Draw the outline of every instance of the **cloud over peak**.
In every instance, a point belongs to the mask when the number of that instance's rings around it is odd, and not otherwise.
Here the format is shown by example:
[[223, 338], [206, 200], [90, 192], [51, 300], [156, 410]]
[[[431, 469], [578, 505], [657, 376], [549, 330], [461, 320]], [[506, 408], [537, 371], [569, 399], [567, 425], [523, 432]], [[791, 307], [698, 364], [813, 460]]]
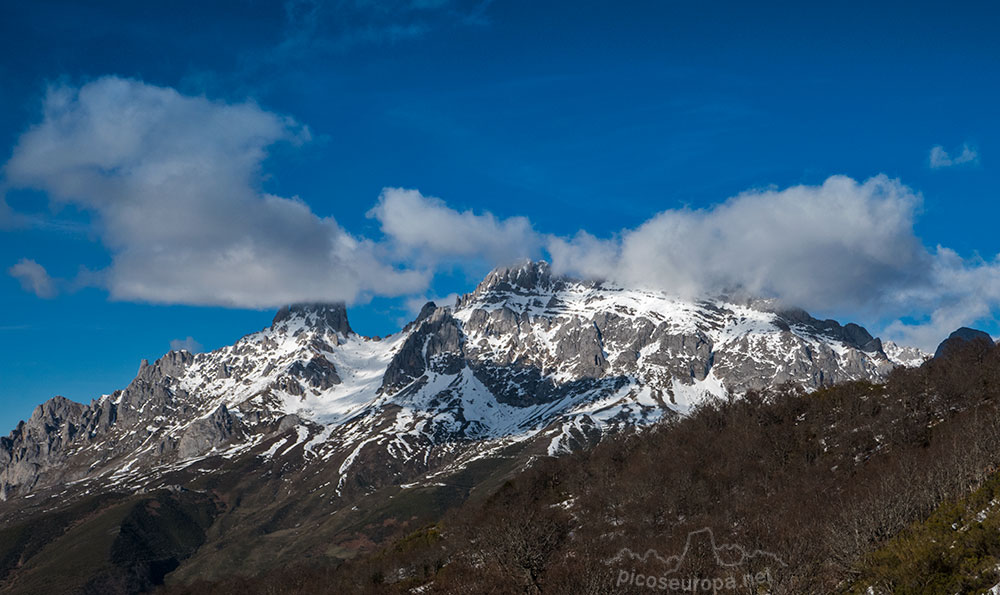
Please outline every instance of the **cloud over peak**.
[[527, 218], [518, 216], [500, 220], [489, 212], [477, 214], [470, 210], [460, 212], [449, 207], [439, 198], [422, 195], [417, 189], [387, 188], [382, 191], [376, 204], [367, 215], [379, 221], [383, 233], [403, 252], [429, 263], [445, 260], [480, 258], [492, 263], [506, 263], [522, 258], [531, 258], [540, 255], [542, 239]]
[[202, 352], [203, 348], [202, 344], [190, 336], [189, 336], [184, 339], [175, 339], [170, 341], [170, 349], [173, 351], [187, 351], [191, 353], [198, 353]]
[[678, 209], [663, 211], [633, 230], [625, 230], [612, 240], [600, 240], [583, 231], [571, 239], [553, 238], [548, 245], [555, 270], [581, 276], [611, 279], [630, 286], [646, 286], [688, 296], [738, 289], [757, 295], [777, 296], [807, 307], [862, 306], [881, 297], [881, 289], [906, 283], [927, 257], [912, 230], [914, 215], [921, 198], [897, 181], [881, 175], [862, 183], [843, 176], [832, 176], [819, 186], [798, 186], [745, 192], [707, 210]]

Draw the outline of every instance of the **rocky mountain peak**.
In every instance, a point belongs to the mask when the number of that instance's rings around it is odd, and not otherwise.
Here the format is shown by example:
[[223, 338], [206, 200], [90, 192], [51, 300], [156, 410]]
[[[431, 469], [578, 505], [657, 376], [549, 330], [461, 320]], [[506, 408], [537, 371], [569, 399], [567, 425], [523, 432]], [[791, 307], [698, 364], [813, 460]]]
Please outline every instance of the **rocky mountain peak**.
[[75, 416], [79, 416], [83, 409], [83, 405], [70, 400], [62, 396], [56, 396], [51, 399], [37, 406], [34, 410], [28, 422], [29, 426], [43, 427], [46, 423], [54, 426], [58, 426], [61, 420]]
[[854, 323], [849, 323], [842, 325], [833, 319], [820, 320], [813, 317], [804, 310], [797, 308], [791, 308], [764, 309], [766, 311], [772, 311], [786, 324], [797, 325], [819, 335], [842, 342], [846, 345], [868, 353], [883, 353], [883, 346], [881, 340], [872, 336], [866, 328]]
[[983, 331], [966, 327], [962, 327], [950, 334], [949, 337], [940, 343], [935, 352], [934, 358], [940, 358], [948, 355], [951, 350], [960, 345], [969, 342], [979, 342], [991, 346], [994, 344], [992, 337], [987, 333]]
[[308, 327], [321, 330], [329, 329], [346, 337], [354, 333], [349, 324], [345, 305], [341, 303], [310, 303], [308, 304], [295, 304], [283, 307], [276, 314], [271, 324], [271, 329], [286, 328], [292, 321], [300, 321]]
[[417, 317], [414, 321], [415, 324], [418, 324], [432, 315], [437, 309], [436, 303], [432, 301], [428, 301], [421, 309]]
[[165, 377], [177, 377], [184, 372], [182, 371], [194, 362], [194, 355], [185, 350], [172, 350], [151, 364], [147, 359], [142, 359], [136, 377], [137, 380], [148, 382], [155, 382]]
[[497, 268], [490, 272], [474, 291], [474, 295], [481, 295], [493, 292], [502, 292], [527, 293], [548, 290], [552, 288], [558, 279], [553, 277], [550, 266], [546, 261], [524, 261], [519, 264]]

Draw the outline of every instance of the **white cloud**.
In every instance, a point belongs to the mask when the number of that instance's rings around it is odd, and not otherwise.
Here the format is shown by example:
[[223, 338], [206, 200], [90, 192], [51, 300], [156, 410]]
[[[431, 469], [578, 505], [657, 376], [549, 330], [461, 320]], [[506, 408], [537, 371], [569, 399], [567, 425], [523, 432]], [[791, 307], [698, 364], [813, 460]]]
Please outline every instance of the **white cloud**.
[[170, 349], [173, 351], [185, 350], [191, 353], [199, 353], [203, 350], [203, 346], [191, 336], [189, 336], [184, 339], [175, 339], [170, 341]]
[[937, 169], [951, 167], [957, 165], [978, 163], [979, 157], [978, 152], [966, 143], [962, 145], [960, 152], [957, 156], [953, 157], [940, 145], [932, 147], [929, 157], [929, 164], [932, 169]]
[[906, 288], [898, 294], [896, 306], [898, 310], [927, 314], [918, 322], [893, 321], [886, 329], [887, 335], [903, 343], [931, 348], [956, 329], [991, 317], [1000, 306], [1000, 255], [990, 261], [964, 259], [951, 249], [938, 246], [935, 252], [925, 282]]
[[[599, 239], [585, 231], [581, 230], [571, 238], [550, 237], [546, 247], [556, 273], [574, 275], [586, 278], [601, 280], [612, 280], [618, 278], [618, 271], [622, 258], [622, 239], [618, 237], [608, 240]], [[632, 233], [626, 229], [625, 234]]]
[[369, 294], [400, 295], [423, 291], [429, 282], [427, 273], [399, 270], [380, 259], [377, 245], [346, 233], [333, 218], [316, 216], [303, 201], [260, 193], [260, 168], [269, 146], [277, 142], [301, 143], [309, 139], [309, 130], [290, 118], [268, 112], [253, 103], [228, 104], [116, 77], [106, 77], [79, 87], [50, 88], [45, 100], [43, 121], [22, 135], [4, 171], [8, 184], [44, 190], [55, 202], [72, 203], [95, 213], [99, 236], [112, 254], [112, 266], [102, 274], [113, 299], [262, 308], [298, 301], [357, 301]]
[[35, 294], [41, 298], [48, 299], [54, 297], [57, 293], [56, 283], [50, 276], [45, 268], [32, 259], [21, 259], [18, 263], [8, 269], [8, 273], [19, 281], [22, 288]]
[[929, 258], [913, 232], [913, 219], [921, 198], [900, 183], [880, 175], [861, 184], [844, 176], [833, 176], [820, 185], [746, 192], [708, 210], [666, 210], [633, 230], [624, 230], [618, 237], [604, 241], [582, 232], [570, 240], [554, 239], [548, 244], [555, 271], [590, 277], [610, 279], [626, 285], [651, 287], [687, 296], [738, 289], [750, 294], [776, 296], [807, 308], [868, 308], [895, 288], [909, 285]]
[[460, 212], [450, 208], [440, 199], [422, 195], [419, 191], [396, 188], [386, 188], [382, 192], [375, 207], [367, 215], [378, 220], [382, 231], [401, 252], [427, 264], [433, 264], [441, 260], [481, 258], [493, 264], [505, 264], [521, 258], [538, 256], [542, 245], [542, 239], [526, 217], [514, 217], [500, 220], [490, 213], [476, 214], [470, 210]]

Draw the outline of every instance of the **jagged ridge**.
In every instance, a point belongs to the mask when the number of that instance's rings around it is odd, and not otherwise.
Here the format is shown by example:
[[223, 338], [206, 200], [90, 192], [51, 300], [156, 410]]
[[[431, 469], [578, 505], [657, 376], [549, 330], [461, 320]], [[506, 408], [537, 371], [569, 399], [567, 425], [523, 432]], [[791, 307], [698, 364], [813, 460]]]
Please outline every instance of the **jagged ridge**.
[[425, 306], [412, 324], [384, 340], [362, 337], [351, 329], [344, 305], [296, 305], [279, 310], [270, 327], [219, 350], [199, 355], [174, 350], [152, 364], [143, 362], [135, 380], [124, 389], [83, 406], [58, 397], [38, 407], [30, 419], [0, 441], [0, 496], [24, 495], [42, 487], [77, 482], [138, 488], [207, 456], [297, 457], [303, 463], [336, 467], [337, 494], [360, 483], [349, 480], [365, 460], [382, 460], [380, 474], [365, 473], [368, 483], [399, 483], [427, 473], [453, 469], [511, 444], [532, 442], [554, 455], [624, 426], [648, 424], [665, 416], [682, 414], [705, 397], [792, 381], [809, 389], [846, 380], [882, 380], [894, 365], [919, 363], [922, 355], [879, 341], [858, 325], [816, 320], [801, 310], [780, 308], [774, 302], [721, 297], [693, 302], [658, 293], [554, 276], [545, 262], [495, 269], [475, 290], [450, 307]]

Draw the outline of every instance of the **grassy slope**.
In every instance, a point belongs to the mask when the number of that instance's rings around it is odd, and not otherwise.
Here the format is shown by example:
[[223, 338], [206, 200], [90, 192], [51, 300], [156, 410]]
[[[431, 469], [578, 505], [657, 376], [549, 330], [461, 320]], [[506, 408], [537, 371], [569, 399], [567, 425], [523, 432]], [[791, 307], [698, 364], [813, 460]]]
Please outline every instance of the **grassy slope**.
[[[4, 580], [3, 591], [28, 594], [62, 593], [83, 585], [95, 573], [110, 567], [109, 552], [121, 523], [131, 508], [131, 503], [109, 503], [95, 498], [60, 514], [33, 520], [18, 526], [5, 528], [0, 533], [0, 546], [6, 557], [15, 556], [17, 560]], [[23, 541], [23, 536], [29, 536], [30, 546], [21, 548], [18, 544]]]
[[104, 497], [87, 500], [59, 513], [46, 515], [0, 530], [0, 552], [10, 569], [0, 585], [1, 591], [22, 594], [46, 594], [78, 592], [110, 594], [145, 588], [162, 580], [162, 573], [175, 567], [178, 561], [189, 555], [204, 542], [204, 528], [210, 525], [215, 514], [215, 504], [205, 496], [191, 493], [176, 494], [159, 492], [126, 498]]
[[[439, 519], [448, 510], [468, 500], [487, 497], [507, 478], [517, 473], [525, 461], [525, 453], [509, 452], [507, 456], [473, 462], [457, 473], [441, 478], [440, 485], [425, 485], [407, 489], [389, 485], [345, 504], [333, 505], [329, 498], [332, 489], [303, 489], [302, 485], [338, 480], [336, 475], [298, 480], [293, 474], [290, 481], [280, 480], [278, 490], [272, 485], [259, 483], [255, 475], [234, 470], [217, 478], [205, 478], [193, 485], [212, 491], [233, 504], [208, 531], [209, 544], [167, 577], [167, 584], [182, 585], [205, 579], [220, 579], [236, 575], [249, 576], [267, 574], [290, 565], [336, 565], [344, 560], [376, 551], [383, 545]], [[242, 475], [243, 481], [232, 481]]]

